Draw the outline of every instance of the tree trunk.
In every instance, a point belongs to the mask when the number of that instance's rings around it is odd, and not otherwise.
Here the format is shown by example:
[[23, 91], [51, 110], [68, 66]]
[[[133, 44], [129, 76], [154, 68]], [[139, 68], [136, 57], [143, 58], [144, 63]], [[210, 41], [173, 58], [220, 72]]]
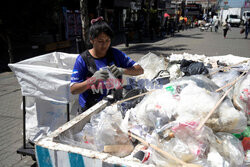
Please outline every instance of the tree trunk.
[[88, 43], [88, 38], [89, 24], [88, 9], [88, 0], [80, 0], [80, 7], [81, 15], [82, 29], [82, 33], [84, 45], [84, 49], [88, 48], [89, 44]]
[[9, 57], [9, 63], [14, 63], [14, 57], [13, 53], [12, 44], [10, 37], [11, 36], [7, 33], [2, 32], [4, 33], [0, 34], [0, 39], [1, 37], [3, 41], [7, 44]]
[[6, 35], [8, 47], [9, 59], [9, 63], [14, 63], [14, 57], [13, 53], [11, 40], [9, 35]]

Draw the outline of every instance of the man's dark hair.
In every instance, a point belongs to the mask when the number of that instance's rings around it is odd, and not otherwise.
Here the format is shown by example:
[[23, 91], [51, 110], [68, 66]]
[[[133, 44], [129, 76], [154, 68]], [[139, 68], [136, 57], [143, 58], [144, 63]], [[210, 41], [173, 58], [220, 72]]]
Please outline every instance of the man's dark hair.
[[109, 25], [107, 24], [108, 23], [102, 20], [101, 20], [94, 22], [91, 26], [89, 32], [89, 38], [92, 40], [97, 37], [102, 33], [105, 33], [107, 35], [112, 39], [113, 37], [113, 32]]

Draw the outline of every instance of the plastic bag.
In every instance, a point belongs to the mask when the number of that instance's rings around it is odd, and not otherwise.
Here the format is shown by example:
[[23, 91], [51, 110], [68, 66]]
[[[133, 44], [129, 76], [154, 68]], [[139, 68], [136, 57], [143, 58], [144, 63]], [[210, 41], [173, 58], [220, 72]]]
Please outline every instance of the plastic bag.
[[240, 34], [243, 34], [245, 32], [245, 28], [243, 28], [240, 30]]
[[[61, 135], [58, 136], [60, 141], [61, 142], [69, 145], [74, 146], [80, 147], [92, 150], [97, 150], [97, 148], [94, 144], [93, 135], [95, 134], [92, 134], [92, 128], [90, 124], [89, 123], [85, 125], [85, 129], [77, 133], [74, 133], [70, 130], [66, 131]], [[88, 138], [85, 137], [87, 136]], [[86, 134], [87, 133], [89, 134]]]
[[141, 79], [146, 79], [151, 80], [155, 77], [158, 72], [162, 70], [166, 70], [167, 68], [168, 63], [164, 57], [160, 56], [158, 56], [150, 52], [144, 56], [143, 57], [139, 59], [138, 64], [142, 65], [141, 66], [144, 70], [144, 74], [143, 74], [137, 77]]
[[[203, 76], [197, 75], [196, 76], [184, 77], [184, 78], [171, 83], [173, 85], [188, 85], [183, 88], [179, 95], [179, 99], [177, 107], [175, 109], [176, 113], [178, 114], [177, 121], [183, 122], [193, 120], [199, 120], [203, 118], [208, 114], [218, 101], [221, 96], [221, 92], [213, 92], [219, 87], [210, 80]], [[244, 131], [247, 125], [246, 118], [242, 112], [235, 109], [231, 101], [226, 97], [219, 107], [212, 115], [206, 123], [206, 125], [212, 128], [213, 130], [218, 131], [228, 132], [235, 133]]]
[[[164, 86], [164, 89], [157, 90], [147, 96], [135, 107], [136, 115], [138, 122], [147, 126], [157, 128], [156, 124], [158, 117], [167, 118], [181, 122], [193, 121], [202, 120], [209, 113], [219, 100], [222, 94], [214, 91], [219, 87], [209, 79], [203, 76], [199, 75], [194, 75], [196, 76], [184, 77], [168, 84]], [[241, 132], [245, 129], [247, 124], [245, 114], [235, 109], [232, 104], [229, 100], [225, 99], [217, 110], [215, 111], [207, 122], [206, 125], [210, 127], [216, 131], [221, 131], [234, 133]]]
[[228, 167], [230, 166], [229, 162], [225, 160], [225, 158], [221, 155], [219, 153], [215, 148], [211, 147], [210, 146], [210, 151], [209, 151], [207, 159], [208, 165], [210, 167]]
[[[220, 87], [221, 87], [235, 80], [240, 74], [237, 70], [233, 70], [233, 69], [227, 72], [219, 72], [213, 75], [212, 74], [211, 80]], [[228, 95], [232, 100], [233, 93], [233, 90], [231, 90]], [[225, 90], [229, 88], [224, 88], [223, 90], [225, 91]]]
[[209, 71], [208, 70], [204, 65], [202, 62], [196, 62], [188, 60], [183, 59], [181, 62], [181, 64], [180, 68], [183, 73], [184, 71], [185, 76], [187, 76], [199, 74], [204, 74], [202, 75], [208, 74]]
[[[192, 163], [199, 164], [203, 166], [206, 166], [206, 161], [207, 153], [209, 149], [209, 141], [207, 138], [213, 134], [212, 130], [208, 128], [204, 128], [200, 131], [195, 131], [195, 127], [196, 128], [198, 124], [194, 122], [179, 123], [177, 122], [172, 122], [166, 125], [165, 124], [164, 130], [167, 126], [174, 133], [174, 137], [169, 140], [162, 138], [154, 133], [152, 135], [152, 141], [150, 141], [158, 146], [158, 147], [172, 155], [188, 163]], [[179, 164], [171, 159], [166, 158], [164, 157], [156, 151], [152, 150], [152, 156], [150, 160], [151, 161], [158, 166], [178, 166]]]
[[216, 144], [213, 144], [213, 148], [214, 146], [218, 152], [224, 157], [227, 162], [229, 162], [230, 166], [231, 167], [240, 167], [243, 165], [244, 157], [244, 151], [241, 143], [236, 137], [231, 134], [227, 133], [219, 132], [215, 135], [219, 137], [220, 142]]
[[[128, 78], [127, 80], [127, 84], [123, 86], [122, 93], [122, 97], [123, 99], [127, 99], [134, 96], [138, 95], [147, 91], [143, 85], [138, 84], [134, 78]], [[126, 113], [130, 108], [134, 108], [144, 97], [145, 96], [140, 96], [142, 97], [135, 98], [124, 102], [117, 105], [119, 112], [120, 110], [123, 116], [124, 117]]]
[[174, 54], [170, 55], [170, 59], [169, 57], [170, 62], [174, 62], [183, 60], [183, 59], [195, 61], [205, 61], [203, 60], [207, 57], [205, 55], [201, 55], [193, 54], [184, 53], [182, 54]]
[[66, 116], [66, 109], [67, 104], [73, 104], [77, 96], [70, 93], [70, 79], [72, 72], [73, 67], [78, 54], [70, 54], [59, 52], [50, 53], [24, 60], [14, 64], [9, 64], [9, 66], [13, 72], [14, 72], [21, 87], [22, 96], [26, 96], [26, 109], [27, 113], [26, 118], [26, 132], [27, 138], [34, 142], [47, 135], [52, 131], [56, 129], [67, 121]]
[[210, 128], [204, 127], [199, 131], [196, 130], [199, 124], [196, 122], [183, 122], [185, 123], [180, 123], [173, 127], [172, 126], [172, 130], [174, 133], [175, 137], [181, 140], [186, 144], [191, 152], [194, 156], [195, 157], [201, 158], [203, 159], [207, 157], [207, 153], [209, 149], [209, 142], [207, 138], [213, 134], [212, 130]]
[[[167, 124], [167, 120], [172, 119], [174, 119], [175, 115], [174, 109], [176, 105], [176, 99], [172, 98], [172, 94], [164, 89], [160, 89], [151, 93], [145, 97], [144, 98], [134, 109], [136, 117], [138, 123], [149, 127], [156, 128], [160, 128], [164, 123], [165, 121]], [[160, 118], [166, 118], [166, 120], [161, 122]]]
[[38, 98], [32, 97], [26, 97], [26, 138], [34, 142], [38, 141], [39, 139], [48, 135], [62, 125], [67, 122], [67, 117], [66, 104], [44, 100]]
[[[239, 63], [241, 64], [237, 65], [238, 70], [244, 70], [242, 69], [246, 70], [249, 69], [249, 64], [250, 62], [248, 61], [248, 63], [244, 62], [244, 61], [250, 60], [248, 59], [250, 58], [236, 56], [229, 54], [228, 55], [222, 56], [218, 56], [206, 57], [203, 62], [206, 64], [207, 63], [211, 62], [215, 62], [219, 61], [219, 62], [224, 64], [228, 66], [230, 65], [234, 65]], [[240, 66], [245, 67], [239, 69]]]
[[246, 76], [238, 82], [235, 86], [233, 97], [233, 103], [236, 108], [240, 110], [244, 111], [248, 119], [249, 122], [250, 120], [250, 83], [250, 73], [248, 72]]
[[97, 151], [106, 152], [116, 156], [123, 157], [130, 154], [133, 150], [133, 146], [126, 133], [123, 133], [120, 127], [122, 121], [122, 117], [121, 113], [116, 111], [116, 106], [112, 106], [114, 107], [108, 107], [99, 113], [91, 117], [90, 124], [86, 124], [86, 125], [83, 129], [83, 136], [84, 142], [90, 142], [90, 143], [95, 145], [97, 150]]

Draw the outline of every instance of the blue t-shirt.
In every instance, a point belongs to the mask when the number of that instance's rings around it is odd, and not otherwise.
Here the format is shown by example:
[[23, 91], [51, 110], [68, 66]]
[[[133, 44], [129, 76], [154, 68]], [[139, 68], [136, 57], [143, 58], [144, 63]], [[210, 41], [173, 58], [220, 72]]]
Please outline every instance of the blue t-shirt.
[[[79, 55], [76, 60], [71, 78], [71, 85], [75, 83], [80, 83], [86, 80], [87, 78], [88, 69], [85, 62], [81, 56], [82, 55]], [[115, 60], [110, 64], [109, 65], [115, 64], [117, 67], [128, 68], [133, 66], [136, 62], [134, 61], [124, 53], [115, 48], [111, 48], [112, 54], [113, 52], [114, 58]], [[108, 66], [106, 57], [102, 57], [104, 58], [94, 58], [95, 63], [96, 65], [96, 69], [99, 70], [101, 68]], [[80, 107], [84, 107], [86, 103], [88, 95], [88, 92], [86, 91], [79, 95], [79, 104], [82, 106]], [[103, 94], [99, 97], [98, 101], [100, 101], [105, 95], [106, 97], [106, 91], [104, 90]], [[89, 52], [88, 50], [85, 52], [88, 52], [87, 54], [91, 54]]]

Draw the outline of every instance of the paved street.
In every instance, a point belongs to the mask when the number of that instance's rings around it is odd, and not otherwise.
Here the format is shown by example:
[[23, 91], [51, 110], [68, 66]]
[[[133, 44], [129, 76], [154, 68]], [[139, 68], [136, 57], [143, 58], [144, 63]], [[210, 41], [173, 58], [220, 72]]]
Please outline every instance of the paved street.
[[[183, 52], [195, 54], [204, 54], [207, 56], [213, 56], [231, 54], [250, 58], [250, 39], [243, 39], [244, 35], [239, 34], [240, 28], [232, 28], [232, 31], [228, 31], [228, 37], [224, 40], [222, 33], [221, 28], [218, 33], [212, 32], [200, 32], [198, 28], [178, 32], [175, 37], [168, 37], [164, 39], [157, 39], [153, 42], [151, 42], [146, 38], [143, 43], [131, 43], [127, 49], [123, 43], [114, 47], [122, 50], [135, 60], [137, 60], [141, 57], [149, 52], [152, 52], [158, 55], [168, 55], [172, 53], [183, 53]], [[22, 112], [20, 108], [22, 99], [20, 89], [14, 74], [11, 72], [0, 73], [0, 145], [0, 167], [6, 167], [10, 166], [19, 167], [32, 166], [35, 162], [29, 157], [23, 157], [15, 152], [22, 144]]]
[[207, 31], [202, 32], [197, 28], [192, 29], [181, 31], [174, 36], [176, 37], [171, 37], [160, 40], [155, 40], [155, 42], [147, 42], [147, 40], [143, 43], [138, 43], [130, 44], [128, 48], [124, 48], [124, 44], [116, 46], [132, 57], [136, 60], [149, 52], [152, 52], [158, 55], [169, 55], [172, 53], [182, 53], [184, 52], [192, 54], [203, 54], [207, 56], [216, 56], [221, 55], [232, 54], [238, 56], [246, 57], [250, 57], [250, 34], [248, 39], [243, 39], [244, 35], [239, 33], [241, 28], [233, 28], [229, 31], [226, 39], [224, 39], [222, 29], [219, 29], [218, 33]]

